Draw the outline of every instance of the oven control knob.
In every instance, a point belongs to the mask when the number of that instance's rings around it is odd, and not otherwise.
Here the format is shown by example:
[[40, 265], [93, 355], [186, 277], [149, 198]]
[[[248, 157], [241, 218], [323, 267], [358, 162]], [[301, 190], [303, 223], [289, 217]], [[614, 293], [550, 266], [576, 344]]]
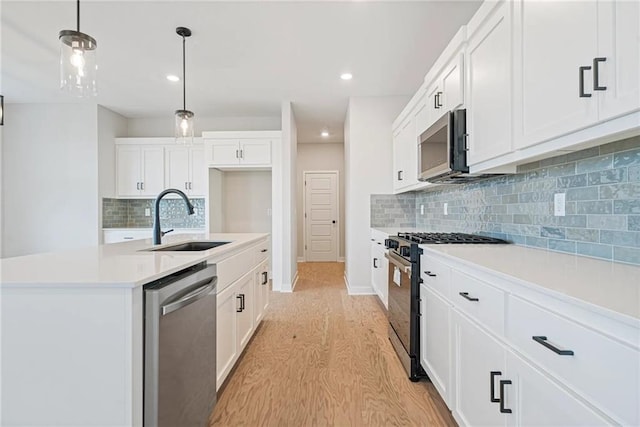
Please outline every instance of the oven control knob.
[[399, 242], [395, 240], [391, 239], [385, 239], [385, 247], [391, 249], [397, 249], [399, 245]]
[[404, 257], [409, 257], [410, 255], [410, 249], [408, 246], [404, 246], [400, 248], [400, 255]]

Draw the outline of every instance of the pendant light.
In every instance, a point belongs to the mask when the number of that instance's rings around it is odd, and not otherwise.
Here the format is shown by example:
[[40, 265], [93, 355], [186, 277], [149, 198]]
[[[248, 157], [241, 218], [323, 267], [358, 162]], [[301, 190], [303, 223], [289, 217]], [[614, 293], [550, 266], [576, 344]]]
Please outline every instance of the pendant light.
[[175, 32], [182, 37], [183, 69], [182, 81], [183, 83], [183, 109], [175, 111], [175, 132], [176, 142], [184, 144], [189, 143], [193, 143], [194, 131], [194, 120], [193, 122], [194, 113], [186, 109], [186, 82], [185, 77], [186, 73], [185, 46], [185, 42], [186, 38], [191, 36], [191, 30], [184, 27], [178, 27]]
[[97, 68], [96, 57], [97, 42], [94, 38], [84, 33], [80, 32], [80, 0], [77, 0], [77, 30], [63, 30], [59, 32], [60, 48], [60, 85], [61, 89], [69, 92], [79, 97], [97, 96], [96, 81]]

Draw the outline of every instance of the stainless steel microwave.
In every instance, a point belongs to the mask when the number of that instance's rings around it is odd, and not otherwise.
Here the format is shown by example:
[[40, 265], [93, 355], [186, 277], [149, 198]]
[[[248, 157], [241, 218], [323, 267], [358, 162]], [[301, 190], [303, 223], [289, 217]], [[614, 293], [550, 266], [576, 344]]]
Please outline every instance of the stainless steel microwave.
[[470, 171], [467, 164], [466, 129], [466, 110], [461, 109], [448, 112], [420, 135], [418, 160], [419, 164], [419, 180], [430, 182], [445, 182], [468, 181], [466, 174]]

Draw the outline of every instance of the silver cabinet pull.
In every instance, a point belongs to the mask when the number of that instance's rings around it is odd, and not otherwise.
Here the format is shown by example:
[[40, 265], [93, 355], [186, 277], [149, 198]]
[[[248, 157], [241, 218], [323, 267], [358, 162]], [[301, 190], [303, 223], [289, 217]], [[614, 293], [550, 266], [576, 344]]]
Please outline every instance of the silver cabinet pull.
[[235, 154], [236, 158], [239, 158], [239, 150], [236, 150]]
[[141, 190], [144, 190], [144, 182], [142, 182], [140, 183], [141, 187]]

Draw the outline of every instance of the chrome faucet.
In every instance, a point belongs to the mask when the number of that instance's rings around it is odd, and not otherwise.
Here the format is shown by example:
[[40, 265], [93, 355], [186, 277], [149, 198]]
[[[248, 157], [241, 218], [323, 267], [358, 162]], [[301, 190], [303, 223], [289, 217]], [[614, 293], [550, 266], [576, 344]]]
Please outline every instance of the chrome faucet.
[[175, 189], [166, 189], [159, 194], [156, 198], [154, 207], [155, 205], [153, 232], [153, 245], [160, 245], [162, 236], [167, 233], [161, 232], [160, 223], [159, 204], [161, 199], [166, 195], [170, 193], [175, 193], [182, 197], [185, 202], [187, 206], [188, 214], [193, 215], [195, 211], [193, 206], [186, 195], [186, 194], [179, 190]]

